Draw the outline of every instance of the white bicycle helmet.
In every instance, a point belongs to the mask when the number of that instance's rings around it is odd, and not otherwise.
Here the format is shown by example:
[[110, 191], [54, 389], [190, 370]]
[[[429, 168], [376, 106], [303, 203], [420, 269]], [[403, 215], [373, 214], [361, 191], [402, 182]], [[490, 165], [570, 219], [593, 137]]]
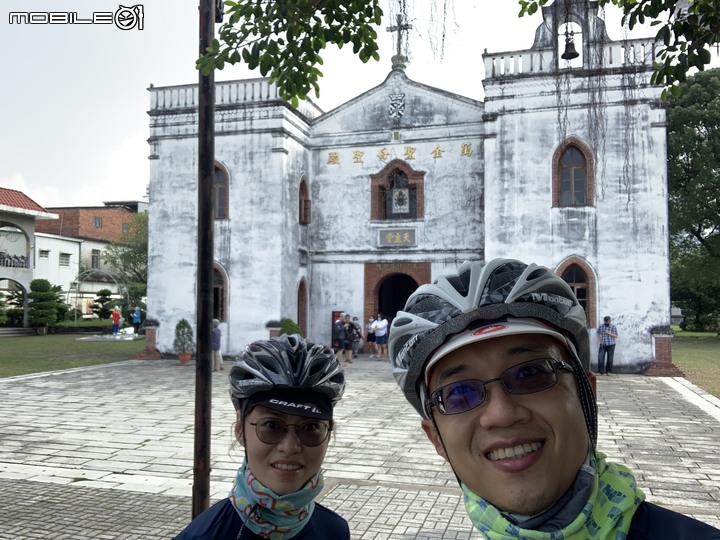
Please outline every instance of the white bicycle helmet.
[[323, 345], [308, 342], [298, 334], [284, 335], [266, 340], [258, 340], [249, 345], [235, 363], [230, 373], [230, 395], [236, 410], [241, 410], [242, 404], [257, 393], [272, 390], [291, 390], [306, 391], [321, 394], [328, 398], [333, 407], [342, 396], [345, 388], [345, 380], [343, 371], [333, 350]]
[[421, 415], [428, 418], [430, 414], [424, 377], [426, 364], [433, 353], [448, 339], [477, 321], [499, 321], [506, 317], [539, 319], [557, 329], [566, 339], [572, 358], [571, 362], [578, 384], [581, 404], [590, 436], [594, 446], [597, 435], [597, 414], [594, 393], [585, 372], [589, 369], [590, 354], [585, 312], [567, 283], [548, 268], [511, 259], [497, 259], [487, 262], [465, 262], [455, 271], [439, 277], [431, 284], [422, 285], [409, 298], [403, 311], [398, 312], [390, 327], [389, 352], [395, 378], [406, 398]]

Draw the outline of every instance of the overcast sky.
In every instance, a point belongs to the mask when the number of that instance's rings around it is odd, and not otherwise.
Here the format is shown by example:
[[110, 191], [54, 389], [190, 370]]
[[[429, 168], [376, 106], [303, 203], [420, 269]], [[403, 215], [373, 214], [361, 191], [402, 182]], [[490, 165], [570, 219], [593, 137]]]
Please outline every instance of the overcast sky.
[[[143, 27], [122, 30], [114, 24], [9, 24], [10, 12], [33, 12], [35, 20], [42, 20], [40, 13], [73, 12], [79, 20], [116, 12], [121, 4], [111, 0], [3, 0], [0, 4], [0, 48], [3, 52], [3, 82], [0, 92], [0, 186], [20, 190], [44, 207], [94, 205], [113, 200], [143, 200], [149, 176], [148, 153], [148, 87], [195, 83], [199, 79], [194, 67], [198, 44], [198, 2], [186, 0], [145, 0], [142, 4], [122, 3], [127, 7], [142, 6]], [[454, 0], [454, 10], [449, 11], [444, 59], [433, 49], [441, 25], [432, 22], [431, 6], [442, 6], [445, 0], [413, 0], [409, 46], [411, 61], [405, 73], [413, 80], [479, 100], [483, 98], [481, 83], [483, 74], [481, 53], [529, 49], [542, 16], [518, 18], [517, 0]], [[383, 31], [391, 22], [384, 21], [381, 33], [381, 61], [363, 64], [353, 56], [349, 46], [340, 51], [330, 47], [325, 54], [319, 105], [327, 111], [382, 82], [388, 74], [394, 47], [390, 33]], [[216, 74], [217, 81], [261, 76], [233, 65]], [[622, 35], [617, 12], [607, 12], [609, 36], [618, 40]]]

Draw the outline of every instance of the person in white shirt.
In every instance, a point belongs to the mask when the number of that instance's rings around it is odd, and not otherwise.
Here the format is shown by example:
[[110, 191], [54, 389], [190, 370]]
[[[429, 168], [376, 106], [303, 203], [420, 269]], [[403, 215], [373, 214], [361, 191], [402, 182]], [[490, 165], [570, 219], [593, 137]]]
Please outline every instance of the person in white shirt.
[[378, 360], [387, 360], [388, 358], [387, 346], [388, 340], [388, 322], [384, 317], [382, 313], [379, 313], [377, 318], [371, 327], [374, 328], [375, 339], [375, 343], [378, 350]]

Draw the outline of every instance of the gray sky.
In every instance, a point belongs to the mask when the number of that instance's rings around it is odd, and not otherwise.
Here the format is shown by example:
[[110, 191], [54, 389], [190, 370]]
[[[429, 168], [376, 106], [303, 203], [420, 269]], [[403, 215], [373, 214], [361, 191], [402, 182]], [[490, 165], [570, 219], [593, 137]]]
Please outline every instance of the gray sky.
[[[143, 200], [149, 175], [148, 154], [148, 85], [162, 86], [198, 82], [194, 65], [198, 44], [198, 2], [186, 0], [145, 0], [141, 5], [125, 1], [122, 6], [142, 6], [144, 29], [121, 30], [114, 24], [9, 24], [10, 12], [75, 12], [78, 19], [89, 19], [93, 13], [115, 13], [121, 4], [111, 0], [4, 0], [0, 5], [0, 50], [4, 51], [4, 82], [0, 90], [0, 187], [20, 190], [44, 207], [94, 205], [113, 200]], [[430, 20], [431, 5], [442, 5], [444, 0], [414, 0], [410, 41], [411, 61], [405, 73], [413, 80], [476, 99], [482, 99], [482, 50], [493, 52], [529, 49], [542, 16], [516, 18], [519, 8], [516, 0], [457, 0], [448, 16], [445, 54], [442, 60], [431, 45], [440, 28]], [[362, 65], [346, 46], [342, 51], [329, 48], [323, 57], [320, 104], [326, 111], [381, 83], [389, 72], [394, 46], [390, 35], [383, 30], [391, 23], [384, 21], [381, 29], [381, 61]], [[216, 74], [217, 81], [261, 76], [233, 65]], [[621, 38], [618, 15], [608, 11], [610, 37]]]

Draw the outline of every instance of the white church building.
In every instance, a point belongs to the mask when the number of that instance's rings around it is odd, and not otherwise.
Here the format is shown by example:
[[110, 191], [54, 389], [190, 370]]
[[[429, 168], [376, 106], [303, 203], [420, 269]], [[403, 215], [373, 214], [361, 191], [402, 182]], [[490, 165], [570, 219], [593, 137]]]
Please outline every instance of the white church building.
[[[669, 268], [665, 111], [658, 87], [649, 85], [655, 48], [651, 39], [610, 41], [595, 1], [571, 0], [542, 8], [543, 21], [529, 50], [484, 54], [484, 102], [411, 81], [405, 74], [402, 55], [394, 56], [392, 69], [382, 84], [325, 113], [308, 100], [296, 108], [282, 101], [266, 78], [216, 83], [215, 146], [214, 314], [221, 322], [224, 355], [236, 355], [252, 340], [269, 337], [269, 326], [286, 317], [297, 321], [310, 340], [330, 343], [333, 314], [343, 310], [364, 320], [380, 311], [392, 318], [415, 288], [465, 261], [509, 257], [550, 267], [571, 284], [586, 309], [590, 334], [608, 314], [621, 334], [615, 356], [615, 372], [641, 372], [658, 359], [662, 329], [670, 323]], [[157, 350], [171, 354], [175, 323], [182, 317], [196, 321], [198, 85], [150, 87], [150, 231], [148, 317], [159, 321]], [[571, 40], [578, 57], [564, 60]]]

